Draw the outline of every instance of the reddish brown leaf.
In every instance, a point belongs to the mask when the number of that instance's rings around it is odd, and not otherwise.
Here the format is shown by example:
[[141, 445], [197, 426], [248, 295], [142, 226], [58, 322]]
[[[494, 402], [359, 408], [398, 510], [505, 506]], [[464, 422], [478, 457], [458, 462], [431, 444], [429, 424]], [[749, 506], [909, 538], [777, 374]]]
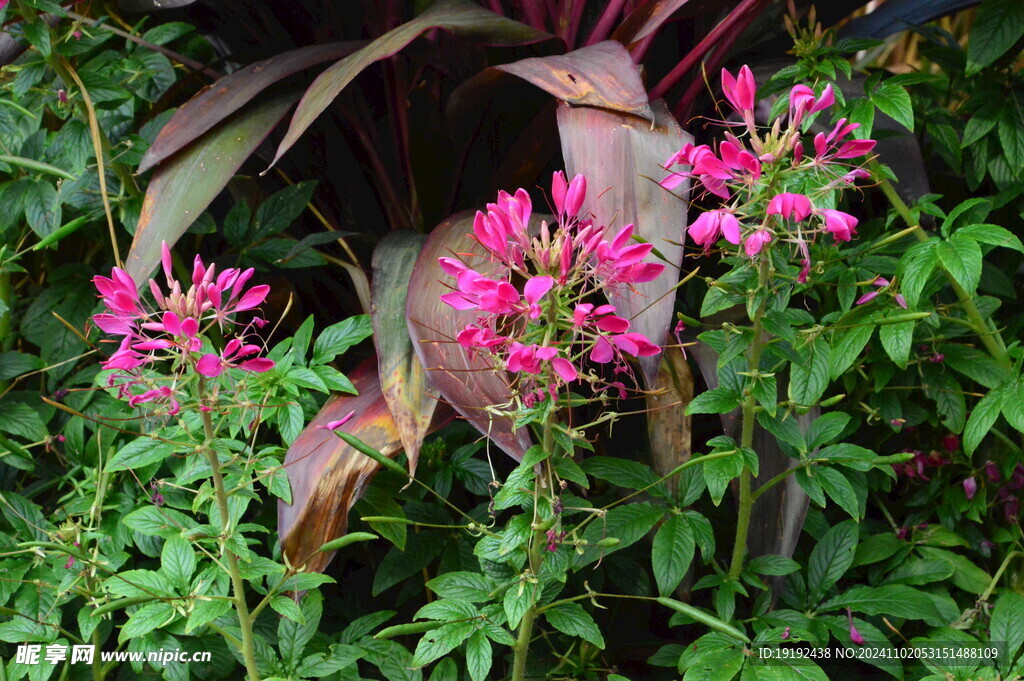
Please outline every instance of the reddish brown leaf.
[[355, 450], [329, 430], [318, 428], [355, 410], [355, 415], [343, 428], [391, 458], [401, 450], [401, 442], [395, 422], [382, 395], [374, 358], [369, 358], [348, 376], [360, 394], [333, 396], [289, 448], [284, 462], [292, 492], [292, 505], [278, 501], [278, 530], [283, 551], [292, 565], [306, 565], [308, 570], [322, 571], [333, 555], [317, 551], [322, 544], [347, 533], [348, 513], [379, 466], [375, 461]]
[[163, 128], [141, 161], [137, 172], [144, 172], [182, 149], [246, 104], [267, 88], [282, 79], [323, 62], [340, 59], [366, 44], [362, 41], [313, 45], [281, 53], [236, 71], [205, 88], [179, 108]]
[[466, 39], [488, 44], [503, 45], [527, 44], [554, 37], [485, 9], [466, 0], [438, 0], [421, 15], [379, 37], [361, 49], [339, 61], [325, 71], [309, 86], [293, 116], [287, 132], [279, 146], [272, 165], [284, 154], [348, 84], [368, 66], [397, 53], [426, 31], [437, 28], [452, 32]]
[[373, 253], [372, 307], [371, 314], [374, 331], [373, 339], [377, 350], [379, 375], [383, 393], [397, 426], [409, 463], [410, 476], [415, 474], [420, 449], [438, 403], [439, 395], [428, 383], [426, 372], [414, 351], [406, 320], [407, 286], [418, 255], [422, 249], [425, 237], [415, 232], [404, 230], [392, 232], [379, 243]]
[[132, 244], [125, 262], [127, 271], [137, 283], [144, 281], [159, 261], [161, 241], [173, 245], [223, 188], [241, 165], [281, 119], [298, 97], [297, 93], [286, 92], [264, 99], [236, 113], [159, 168], [149, 184]]
[[[666, 175], [662, 164], [692, 137], [683, 131], [661, 101], [654, 104], [655, 127], [633, 116], [591, 107], [575, 107], [563, 104], [558, 110], [558, 123], [567, 175], [585, 174], [588, 181], [587, 198], [582, 211], [593, 213], [597, 222], [617, 227], [632, 223], [636, 225], [636, 235], [653, 244], [665, 259], [666, 271], [655, 281], [637, 284], [634, 291], [614, 296], [612, 301], [624, 315], [632, 320], [634, 328], [659, 344], [664, 342], [672, 319], [675, 293], [673, 289], [679, 279], [679, 268], [682, 262], [687, 203], [656, 184]], [[654, 384], [660, 360], [656, 357], [641, 358], [641, 365], [649, 386]], [[683, 184], [678, 193], [685, 198], [688, 194], [688, 186]]]
[[658, 30], [679, 8], [686, 4], [690, 0], [649, 0], [638, 7], [623, 21], [613, 34], [612, 38], [626, 45], [639, 41]]
[[561, 55], [529, 58], [494, 68], [519, 76], [556, 97], [571, 104], [598, 107], [635, 115], [650, 121], [654, 119], [638, 69], [623, 44], [613, 41], [606, 41]]
[[449, 291], [451, 286], [441, 280], [451, 279], [440, 270], [438, 257], [458, 257], [485, 276], [492, 268], [490, 262], [481, 256], [482, 249], [470, 236], [473, 217], [472, 213], [462, 213], [448, 219], [432, 231], [416, 263], [410, 280], [407, 307], [408, 328], [417, 354], [428, 373], [428, 379], [444, 398], [463, 417], [515, 459], [520, 460], [532, 443], [527, 430], [522, 428], [513, 432], [511, 419], [487, 412], [489, 406], [507, 404], [511, 398], [507, 373], [493, 369], [479, 354], [472, 357], [455, 340], [458, 332], [475, 319], [473, 313], [455, 311], [440, 300], [440, 295]]
[[[660, 476], [666, 475], [691, 457], [691, 417], [685, 414], [686, 408], [692, 400], [694, 391], [693, 375], [688, 362], [679, 348], [668, 348], [663, 354], [655, 382], [651, 387], [653, 392], [646, 397], [648, 431], [654, 471]], [[678, 483], [678, 476], [668, 481], [669, 486], [674, 489]]]

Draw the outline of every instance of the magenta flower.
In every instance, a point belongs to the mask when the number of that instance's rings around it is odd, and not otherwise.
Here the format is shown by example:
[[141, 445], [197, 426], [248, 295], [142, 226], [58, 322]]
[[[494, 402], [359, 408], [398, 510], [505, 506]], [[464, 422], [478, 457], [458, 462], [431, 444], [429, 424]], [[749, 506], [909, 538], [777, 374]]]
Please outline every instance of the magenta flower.
[[576, 379], [578, 375], [576, 368], [570, 361], [558, 356], [557, 348], [533, 344], [528, 346], [514, 341], [510, 347], [506, 368], [514, 373], [523, 372], [536, 375], [542, 372], [542, 361], [550, 361], [553, 369], [563, 381], [570, 382]]
[[630, 243], [635, 225], [629, 224], [622, 228], [610, 242], [603, 240], [596, 246], [595, 255], [598, 261], [595, 274], [608, 285], [640, 283], [654, 280], [664, 269], [664, 265], [657, 263], [646, 263], [641, 261], [653, 250], [653, 243]]
[[977, 492], [978, 486], [975, 477], [971, 476], [963, 480], [962, 485], [968, 500], [972, 500]]
[[1000, 470], [995, 462], [991, 461], [987, 461], [984, 467], [986, 477], [990, 483], [994, 484], [999, 482], [1001, 478]]
[[552, 199], [557, 213], [561, 216], [575, 216], [579, 213], [585, 198], [587, 185], [585, 176], [578, 174], [567, 184], [564, 173], [560, 170], [553, 174], [552, 187]]
[[265, 358], [254, 358], [238, 362], [243, 359], [259, 352], [260, 347], [252, 344], [243, 345], [242, 341], [238, 339], [233, 339], [227, 343], [223, 352], [219, 355], [211, 353], [206, 354], [197, 362], [196, 367], [197, 372], [206, 377], [211, 378], [219, 376], [228, 368], [238, 368], [246, 371], [260, 373], [268, 371], [276, 365], [272, 360]]
[[635, 357], [652, 356], [660, 353], [662, 348], [652, 343], [643, 334], [636, 332], [616, 334], [606, 336], [600, 336], [595, 343], [589, 358], [596, 363], [602, 364], [611, 361], [618, 351]]
[[825, 229], [838, 241], [849, 242], [852, 237], [856, 235], [856, 228], [858, 221], [855, 217], [844, 212], [832, 209], [826, 209], [822, 213]]
[[473, 270], [467, 268], [460, 273], [457, 278], [458, 291], [442, 295], [441, 300], [457, 310], [467, 310], [479, 308], [484, 311], [499, 314], [507, 314], [515, 311], [520, 299], [518, 291], [510, 283], [503, 281], [497, 281], [484, 276]]
[[722, 165], [731, 170], [738, 171], [741, 176], [747, 173], [752, 181], [757, 181], [761, 175], [761, 161], [749, 151], [743, 148], [738, 139], [732, 137], [732, 140], [720, 143], [719, 149]]
[[813, 209], [810, 199], [806, 195], [791, 193], [782, 193], [774, 196], [769, 202], [766, 212], [767, 215], [780, 215], [784, 218], [797, 221], [801, 221], [809, 217]]
[[789, 111], [790, 121], [793, 126], [799, 126], [805, 115], [812, 114], [832, 106], [835, 102], [835, 96], [831, 84], [827, 85], [821, 96], [816, 98], [813, 90], [808, 86], [800, 84], [793, 87], [790, 94]]
[[849, 629], [849, 635], [853, 643], [859, 646], [865, 645], [866, 641], [854, 625], [852, 615], [850, 608], [847, 608], [848, 623]]
[[140, 299], [137, 287], [132, 279], [124, 270], [114, 267], [110, 278], [96, 275], [93, 279], [94, 284], [99, 292], [104, 304], [111, 312], [120, 317], [131, 319], [142, 315], [142, 311], [139, 305]]
[[772, 241], [772, 234], [768, 230], [762, 229], [758, 229], [748, 236], [744, 243], [744, 249], [746, 254], [752, 257], [760, 253], [764, 246]]
[[468, 349], [473, 348], [490, 348], [500, 345], [506, 341], [506, 338], [498, 335], [492, 330], [488, 328], [482, 328], [473, 324], [469, 324], [457, 335], [457, 340], [461, 346]]
[[748, 66], [744, 65], [740, 70], [737, 77], [733, 77], [726, 69], [722, 69], [721, 75], [723, 94], [735, 110], [741, 114], [754, 108], [756, 85], [752, 72]]
[[541, 312], [539, 302], [551, 289], [554, 285], [554, 279], [550, 276], [533, 277], [525, 284], [523, 297], [528, 306], [529, 315], [531, 319], [539, 319]]
[[128, 401], [129, 405], [133, 407], [139, 404], [149, 402], [167, 404], [169, 407], [167, 414], [171, 416], [176, 415], [180, 409], [180, 403], [175, 399], [173, 389], [169, 386], [161, 386], [161, 387], [149, 390], [140, 394], [131, 396]]
[[735, 215], [725, 209], [718, 209], [701, 213], [697, 218], [687, 229], [689, 235], [697, 245], [702, 246], [706, 252], [711, 246], [717, 242], [720, 236], [724, 236], [728, 242], [739, 245], [740, 241], [740, 224]]

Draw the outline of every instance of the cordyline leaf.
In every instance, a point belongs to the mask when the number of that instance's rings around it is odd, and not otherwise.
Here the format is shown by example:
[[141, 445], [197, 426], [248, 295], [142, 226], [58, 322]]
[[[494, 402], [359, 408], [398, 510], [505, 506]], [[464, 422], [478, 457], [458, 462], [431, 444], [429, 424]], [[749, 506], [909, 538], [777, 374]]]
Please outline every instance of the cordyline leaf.
[[443, 222], [431, 232], [414, 268], [410, 281], [406, 311], [409, 331], [416, 353], [428, 373], [428, 380], [457, 412], [516, 460], [520, 461], [532, 442], [524, 427], [513, 432], [511, 419], [489, 413], [486, 409], [491, 406], [508, 404], [512, 396], [507, 372], [493, 368], [479, 352], [472, 356], [455, 340], [459, 331], [474, 320], [472, 312], [457, 312], [439, 299], [452, 288], [441, 280], [451, 279], [442, 272], [438, 263], [438, 257], [458, 257], [486, 277], [493, 268], [490, 261], [482, 256], [482, 247], [471, 237], [473, 213], [460, 213]]
[[658, 30], [679, 8], [686, 4], [690, 0], [651, 0], [634, 9], [614, 32], [611, 38], [626, 45], [639, 41]]
[[397, 426], [409, 462], [410, 476], [415, 474], [420, 449], [438, 402], [438, 393], [428, 385], [426, 372], [415, 353], [406, 322], [407, 286], [418, 255], [422, 249], [425, 237], [417, 232], [404, 230], [392, 232], [379, 243], [373, 253], [372, 305], [371, 312], [382, 392]]
[[[682, 262], [687, 203], [688, 185], [681, 185], [676, 196], [660, 187], [658, 183], [665, 175], [663, 163], [692, 138], [681, 129], [661, 101], [654, 104], [655, 127], [634, 116], [591, 107], [574, 107], [563, 104], [558, 109], [558, 125], [568, 178], [581, 173], [587, 177], [588, 190], [582, 213], [592, 213], [596, 222], [618, 228], [631, 223], [636, 226], [635, 235], [653, 244], [665, 259], [666, 270], [654, 281], [634, 284], [634, 289], [609, 295], [620, 314], [632, 320], [633, 328], [660, 345], [665, 341], [674, 310], [674, 287], [679, 279], [679, 268]], [[660, 359], [656, 356], [639, 359], [648, 385], [655, 383]]]
[[485, 9], [466, 0], [439, 0], [421, 15], [377, 38], [361, 49], [334, 64], [315, 79], [303, 96], [280, 145], [271, 166], [287, 151], [345, 87], [369, 65], [397, 53], [426, 31], [438, 28], [452, 32], [466, 39], [493, 45], [516, 45], [533, 43], [552, 38], [550, 35]]
[[321, 427], [354, 411], [355, 415], [342, 428], [386, 456], [393, 457], [402, 449], [398, 428], [382, 395], [375, 358], [368, 358], [348, 375], [359, 394], [333, 396], [290, 446], [284, 463], [292, 491], [292, 505], [278, 501], [278, 531], [283, 551], [293, 566], [304, 562], [308, 571], [323, 571], [334, 555], [318, 551], [324, 544], [347, 533], [348, 513], [380, 466], [373, 459], [357, 451], [332, 432]]
[[[679, 348], [669, 348], [663, 352], [656, 380], [651, 387], [653, 392], [646, 397], [647, 415], [647, 425], [654, 469], [660, 476], [665, 476], [691, 457], [691, 417], [684, 413], [694, 395], [694, 384], [692, 370]], [[667, 482], [673, 490], [678, 484], [678, 475]]]
[[161, 241], [173, 245], [224, 187], [244, 161], [258, 146], [299, 97], [296, 92], [284, 92], [258, 102], [236, 113], [157, 170], [149, 184], [132, 244], [126, 260], [127, 271], [137, 283], [145, 280], [159, 261]]
[[153, 144], [146, 152], [141, 161], [137, 173], [144, 172], [182, 149], [250, 101], [274, 83], [317, 64], [342, 58], [364, 45], [365, 41], [313, 45], [281, 53], [236, 71], [205, 88], [178, 109], [161, 130]]
[[637, 115], [651, 122], [654, 118], [638, 69], [623, 44], [613, 41], [606, 41], [561, 55], [529, 58], [493, 68], [521, 77], [556, 97], [571, 104], [592, 106]]

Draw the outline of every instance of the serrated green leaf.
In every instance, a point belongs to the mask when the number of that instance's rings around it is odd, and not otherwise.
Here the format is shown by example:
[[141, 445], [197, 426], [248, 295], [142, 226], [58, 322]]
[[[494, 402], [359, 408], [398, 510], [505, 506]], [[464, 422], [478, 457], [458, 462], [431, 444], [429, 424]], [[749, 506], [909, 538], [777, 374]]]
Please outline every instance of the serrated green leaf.
[[937, 246], [938, 241], [930, 241], [910, 247], [900, 260], [901, 276], [901, 290], [908, 304], [912, 309], [917, 307], [920, 297], [929, 278], [939, 261]]
[[827, 467], [817, 467], [814, 473], [824, 492], [855, 520], [860, 518], [859, 505], [856, 493], [852, 485], [843, 473], [835, 469]]
[[161, 442], [149, 437], [139, 437], [121, 448], [107, 463], [106, 471], [115, 471], [136, 469], [165, 459], [176, 451], [177, 446], [172, 443]]
[[1024, 253], [1024, 245], [1019, 238], [1008, 230], [998, 225], [984, 223], [982, 224], [971, 224], [957, 229], [956, 234], [987, 244], [1004, 247]]
[[808, 587], [808, 604], [813, 607], [836, 582], [842, 577], [852, 564], [858, 540], [858, 525], [856, 521], [850, 520], [839, 523], [831, 528], [813, 549], [809, 560], [807, 581]]
[[1005, 393], [997, 388], [991, 391], [977, 403], [971, 411], [964, 429], [963, 443], [964, 450], [968, 455], [972, 454], [985, 436], [990, 430], [1001, 412]]
[[982, 264], [982, 257], [980, 248], [977, 242], [968, 237], [955, 234], [948, 241], [940, 242], [936, 247], [936, 253], [942, 266], [959, 285], [969, 294], [973, 295], [976, 291], [981, 274]]
[[472, 602], [483, 602], [489, 600], [489, 594], [494, 588], [494, 584], [483, 574], [461, 571], [446, 573], [427, 582], [427, 586], [438, 595], [443, 598], [457, 599]]
[[801, 361], [792, 365], [788, 392], [790, 400], [800, 405], [813, 405], [818, 401], [828, 386], [830, 373], [830, 359], [831, 349], [825, 340], [819, 337], [800, 350]]
[[686, 415], [701, 414], [717, 414], [730, 412], [739, 405], [740, 398], [736, 392], [726, 387], [718, 387], [703, 392], [697, 395], [686, 408]]
[[146, 604], [130, 615], [128, 621], [122, 626], [118, 635], [118, 642], [123, 643], [131, 639], [139, 637], [149, 633], [155, 629], [168, 623], [173, 617], [175, 613], [173, 606], [167, 602]]
[[544, 617], [551, 626], [563, 633], [584, 639], [602, 650], [605, 646], [604, 639], [599, 628], [590, 615], [577, 603], [567, 603], [552, 607], [544, 611]]
[[879, 335], [883, 348], [895, 364], [901, 368], [905, 368], [909, 359], [916, 322], [911, 321], [892, 324], [884, 324], [879, 327]]
[[412, 659], [411, 665], [415, 667], [422, 667], [452, 651], [476, 631], [475, 623], [467, 621], [446, 624], [437, 629], [426, 633], [419, 642]]
[[172, 536], [165, 541], [161, 556], [161, 571], [170, 579], [183, 587], [187, 586], [197, 565], [195, 552], [190, 543], [180, 536]]
[[482, 630], [477, 630], [468, 638], [466, 649], [466, 657], [467, 669], [473, 681], [485, 681], [489, 675], [492, 663], [492, 650], [491, 643]]
[[670, 595], [680, 583], [691, 563], [695, 552], [695, 541], [690, 523], [682, 515], [673, 515], [659, 529], [654, 538], [651, 555], [653, 570], [660, 595]]
[[1003, 641], [1007, 643], [1006, 650], [1005, 663], [1001, 665], [1001, 669], [1009, 669], [1024, 643], [1024, 595], [1008, 591], [999, 597], [994, 608], [990, 625], [990, 641]]
[[1024, 34], [1024, 6], [1016, 0], [986, 0], [977, 11], [971, 30], [968, 45], [966, 74], [970, 76], [976, 74], [983, 68], [991, 64], [1008, 51]]
[[904, 87], [888, 82], [883, 82], [870, 96], [872, 102], [883, 112], [911, 131], [914, 131], [914, 117], [912, 104], [910, 96]]

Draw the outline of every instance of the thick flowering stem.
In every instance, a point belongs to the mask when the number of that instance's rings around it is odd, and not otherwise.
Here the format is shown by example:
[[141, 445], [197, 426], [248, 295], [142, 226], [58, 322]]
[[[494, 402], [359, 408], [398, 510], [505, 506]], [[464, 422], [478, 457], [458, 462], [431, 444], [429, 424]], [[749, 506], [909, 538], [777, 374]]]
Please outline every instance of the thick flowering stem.
[[519, 627], [517, 640], [514, 649], [514, 657], [511, 681], [523, 681], [525, 672], [526, 660], [528, 656], [529, 646], [532, 635], [533, 624], [537, 613], [535, 608], [531, 607], [524, 614], [521, 620]]
[[[972, 296], [943, 268], [949, 279], [953, 290], [966, 314], [970, 325], [992, 358], [1008, 369], [1012, 366], [1003, 338], [992, 322], [984, 318], [977, 307]], [[874, 175], [879, 187], [897, 212], [908, 226], [914, 228], [914, 236], [921, 242], [927, 241], [929, 237], [915, 220], [909, 208], [896, 191], [891, 182], [875, 169]]]
[[[743, 565], [752, 508], [755, 500], [751, 490], [752, 477], [750, 472], [745, 466], [739, 478], [739, 501], [736, 531], [728, 577], [733, 580], [738, 579]], [[753, 334], [748, 356], [748, 370], [752, 375], [754, 380], [759, 380], [758, 374], [763, 346], [763, 332], [762, 321], [766, 306], [766, 298], [759, 305], [753, 319]], [[740, 447], [750, 449], [753, 445], [756, 410], [756, 400], [752, 386], [746, 392], [742, 405], [742, 426]], [[758, 293], [764, 292], [768, 284], [770, 253], [764, 255], [759, 265], [758, 276]]]
[[[215, 436], [215, 432], [210, 413], [202, 410], [201, 414], [206, 438], [205, 450], [210, 463], [216, 501], [222, 525], [221, 545], [232, 584], [232, 597], [238, 617], [241, 634], [241, 650], [248, 675], [249, 681], [259, 681], [260, 677], [256, 662], [252, 620], [245, 600], [245, 588], [236, 556], [231, 549], [226, 546], [226, 540], [231, 528], [228, 497], [218, 456], [212, 445]], [[199, 379], [199, 397], [202, 402], [206, 394], [205, 380]]]

